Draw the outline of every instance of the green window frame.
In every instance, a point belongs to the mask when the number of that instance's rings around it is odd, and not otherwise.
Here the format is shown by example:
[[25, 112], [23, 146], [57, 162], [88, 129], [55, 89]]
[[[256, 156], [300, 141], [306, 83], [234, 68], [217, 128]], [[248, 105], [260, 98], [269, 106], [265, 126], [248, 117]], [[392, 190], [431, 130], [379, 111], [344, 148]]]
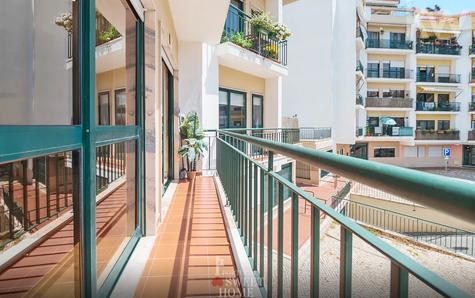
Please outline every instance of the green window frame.
[[[263, 128], [264, 124], [264, 97], [261, 95], [256, 94], [252, 94], [252, 109], [251, 114], [252, 122], [251, 127], [254, 128]], [[261, 108], [261, 112], [259, 116], [261, 123], [260, 125], [255, 126], [254, 124], [256, 123], [255, 118], [255, 111], [254, 107], [256, 106], [255, 103], [255, 99], [260, 99], [261, 103], [260, 108]]]
[[244, 126], [241, 128], [246, 128], [247, 126], [247, 93], [242, 91], [232, 90], [234, 89], [219, 88], [219, 92], [225, 92], [227, 97], [226, 100], [227, 101], [226, 106], [227, 107], [226, 112], [226, 123], [223, 127], [220, 123], [220, 129], [227, 128], [238, 128], [231, 124], [231, 94], [238, 94], [243, 96], [243, 105], [244, 117], [243, 122], [244, 120]]
[[[0, 164], [28, 158], [32, 158], [61, 152], [74, 150], [79, 152], [80, 188], [78, 199], [78, 205], [80, 222], [79, 229], [81, 234], [80, 241], [81, 250], [80, 259], [81, 268], [80, 283], [80, 292], [83, 297], [109, 296], [140, 237], [144, 234], [143, 213], [144, 200], [143, 195], [144, 155], [143, 116], [144, 86], [143, 82], [144, 70], [144, 48], [143, 44], [144, 25], [141, 19], [137, 16], [135, 25], [137, 38], [136, 49], [136, 59], [137, 63], [136, 78], [136, 125], [123, 126], [97, 125], [96, 104], [96, 82], [95, 63], [96, 41], [96, 11], [95, 2], [90, 0], [75, 1], [78, 14], [78, 33], [74, 38], [73, 44], [77, 45], [78, 54], [73, 57], [73, 61], [78, 67], [79, 72], [74, 83], [77, 87], [73, 98], [81, 99], [73, 102], [74, 107], [80, 111], [75, 116], [80, 115], [80, 119], [75, 120], [73, 125], [0, 125]], [[96, 265], [96, 200], [91, 198], [96, 198], [96, 148], [104, 145], [125, 142], [133, 139], [136, 143], [136, 174], [137, 228], [100, 288], [97, 288]], [[131, 5], [130, 10], [135, 11]]]

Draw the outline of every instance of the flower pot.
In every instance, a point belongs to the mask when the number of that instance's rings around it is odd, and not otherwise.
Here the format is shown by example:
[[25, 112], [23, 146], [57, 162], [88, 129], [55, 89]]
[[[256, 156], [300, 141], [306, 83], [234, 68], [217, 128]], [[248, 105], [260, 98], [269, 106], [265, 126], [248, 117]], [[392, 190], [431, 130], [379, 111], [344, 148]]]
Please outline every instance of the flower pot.
[[197, 174], [197, 172], [195, 171], [188, 171], [187, 174], [189, 180], [192, 181], [194, 180]]

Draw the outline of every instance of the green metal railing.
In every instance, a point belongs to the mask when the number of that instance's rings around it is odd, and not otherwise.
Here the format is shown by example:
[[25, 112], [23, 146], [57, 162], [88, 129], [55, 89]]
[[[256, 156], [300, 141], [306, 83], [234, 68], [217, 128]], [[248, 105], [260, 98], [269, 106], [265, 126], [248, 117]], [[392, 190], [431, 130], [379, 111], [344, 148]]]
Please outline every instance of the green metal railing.
[[[290, 294], [293, 298], [299, 296], [299, 215], [299, 200], [302, 199], [311, 205], [311, 230], [310, 234], [311, 252], [310, 288], [312, 297], [319, 297], [320, 242], [320, 214], [326, 214], [341, 225], [340, 248], [340, 297], [350, 297], [352, 289], [352, 240], [355, 235], [391, 260], [391, 297], [408, 297], [409, 273], [443, 296], [450, 297], [468, 297], [470, 296], [413, 260], [350, 219], [331, 208], [291, 182], [274, 172], [274, 156], [278, 154], [324, 169], [333, 173], [407, 198], [423, 205], [428, 205], [457, 217], [473, 222], [475, 217], [475, 189], [472, 184], [427, 173], [314, 150], [223, 130], [219, 130], [217, 142], [217, 172], [246, 250], [252, 267], [256, 274], [262, 294], [272, 297], [274, 292], [273, 288], [275, 283], [278, 297], [283, 297], [283, 287], [284, 265], [283, 260], [284, 236], [284, 201], [291, 199], [291, 237]], [[266, 160], [257, 161], [248, 155], [251, 146], [257, 147], [268, 152]], [[274, 254], [274, 213], [277, 212], [277, 246]], [[266, 210], [260, 207], [266, 204], [272, 207], [277, 199], [276, 208]], [[267, 229], [267, 243], [264, 242], [265, 228]], [[289, 198], [284, 197], [284, 191], [290, 194]], [[276, 254], [277, 266], [274, 266], [274, 256]], [[266, 285], [262, 282], [267, 275]], [[275, 270], [277, 279], [273, 278]]]
[[335, 199], [335, 205], [338, 205], [344, 201], [344, 206], [340, 212], [345, 215], [358, 221], [385, 230], [389, 230], [409, 236], [417, 241], [424, 242], [436, 245], [457, 253], [462, 253], [471, 256], [475, 256], [475, 233], [461, 229], [430, 221], [382, 208], [345, 199], [341, 197]]
[[395, 49], [405, 49], [412, 50], [413, 48], [413, 41], [392, 40], [388, 39], [367, 39], [366, 42], [366, 48], [374, 48]]
[[416, 47], [416, 53], [429, 54], [450, 55], [460, 55], [461, 53], [461, 46], [457, 44], [451, 44], [453, 45], [445, 44], [437, 44], [433, 42], [419, 42], [418, 40]]

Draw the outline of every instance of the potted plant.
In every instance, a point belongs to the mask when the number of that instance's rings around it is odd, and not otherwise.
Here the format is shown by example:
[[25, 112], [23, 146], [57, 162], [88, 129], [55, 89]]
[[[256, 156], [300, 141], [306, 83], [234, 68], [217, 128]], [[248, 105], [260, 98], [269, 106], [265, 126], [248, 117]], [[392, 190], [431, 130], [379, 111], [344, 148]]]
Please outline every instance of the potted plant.
[[288, 39], [292, 34], [288, 27], [284, 24], [275, 24], [274, 27], [275, 36], [279, 41], [283, 41]]
[[205, 136], [203, 131], [200, 127], [199, 119], [196, 112], [189, 112], [186, 116], [182, 117], [180, 127], [180, 133], [182, 140], [182, 145], [178, 152], [182, 158], [186, 158], [187, 168], [187, 175], [188, 179], [192, 180], [196, 177], [197, 171], [197, 164], [200, 159], [204, 156], [204, 153], [208, 148], [207, 144], [203, 141]]
[[270, 31], [274, 31], [274, 23], [270, 15], [266, 13], [262, 13], [251, 18], [249, 22], [254, 30], [263, 34], [268, 35]]

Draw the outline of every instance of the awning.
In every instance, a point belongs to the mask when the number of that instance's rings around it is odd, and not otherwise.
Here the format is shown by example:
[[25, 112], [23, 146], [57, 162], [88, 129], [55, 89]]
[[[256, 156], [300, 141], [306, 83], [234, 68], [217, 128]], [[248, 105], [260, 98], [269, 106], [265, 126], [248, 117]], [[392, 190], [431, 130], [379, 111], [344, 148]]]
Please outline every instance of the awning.
[[421, 31], [422, 32], [443, 33], [451, 34], [460, 35], [461, 31], [459, 30], [448, 30], [438, 29], [426, 28], [422, 28]]
[[436, 92], [440, 93], [447, 92], [452, 92], [456, 93], [455, 99], [456, 98], [463, 92], [463, 89], [457, 87], [443, 86], [417, 86], [424, 92]]
[[430, 92], [460, 92], [464, 90], [462, 89], [457, 87], [443, 86], [417, 86], [423, 90], [421, 91]]

